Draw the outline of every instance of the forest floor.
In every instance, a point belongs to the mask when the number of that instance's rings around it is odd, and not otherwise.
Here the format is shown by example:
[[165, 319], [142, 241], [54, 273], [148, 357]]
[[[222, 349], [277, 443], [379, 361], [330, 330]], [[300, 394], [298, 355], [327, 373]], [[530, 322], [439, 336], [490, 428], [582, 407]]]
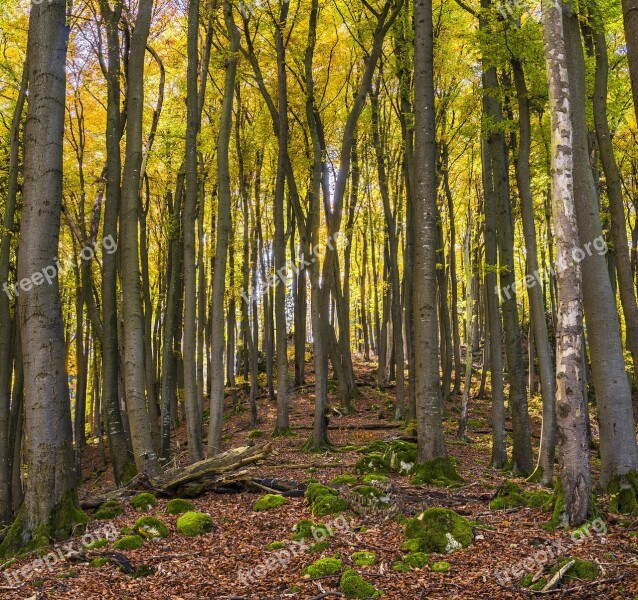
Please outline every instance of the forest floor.
[[[151, 513], [168, 525], [169, 538], [146, 542], [140, 550], [122, 551], [134, 566], [149, 565], [148, 576], [130, 577], [112, 562], [95, 569], [84, 562], [60, 560], [50, 568], [34, 568], [35, 553], [0, 570], [0, 598], [13, 599], [136, 599], [173, 600], [218, 599], [253, 600], [290, 598], [304, 600], [341, 595], [326, 593], [339, 590], [339, 575], [312, 579], [302, 573], [304, 568], [322, 556], [340, 555], [345, 567], [352, 567], [351, 553], [358, 551], [376, 552], [376, 564], [354, 568], [367, 581], [383, 592], [382, 598], [401, 600], [499, 598], [638, 598], [638, 521], [608, 513], [604, 501], [599, 502], [604, 528], [598, 527], [577, 544], [569, 532], [542, 528], [551, 515], [539, 508], [490, 509], [488, 504], [507, 476], [489, 466], [490, 454], [489, 400], [472, 399], [467, 442], [456, 439], [460, 397], [453, 396], [445, 407], [445, 424], [449, 454], [456, 458], [464, 482], [456, 488], [410, 485], [408, 476], [391, 475], [388, 491], [396, 511], [411, 516], [430, 507], [450, 507], [475, 522], [475, 540], [470, 546], [447, 555], [430, 555], [430, 565], [402, 573], [391, 568], [405, 553], [401, 551], [405, 526], [395, 520], [347, 512], [349, 527], [335, 530], [324, 552], [299, 552], [286, 565], [271, 561], [268, 567], [259, 569], [274, 553], [266, 548], [273, 541], [289, 541], [293, 525], [312, 516], [303, 497], [291, 497], [279, 508], [255, 513], [252, 508], [259, 493], [209, 494], [192, 500], [195, 510], [211, 514], [215, 524], [212, 533], [198, 537], [184, 537], [175, 528], [177, 517], [165, 514], [166, 498]], [[320, 455], [301, 452], [301, 444], [309, 437], [313, 411], [312, 383], [294, 392], [291, 420], [295, 435], [272, 440], [273, 450], [266, 460], [248, 469], [256, 477], [271, 477], [301, 482], [310, 476], [327, 485], [337, 475], [354, 474], [353, 466], [363, 455], [338, 448], [407, 435], [392, 419], [393, 387], [383, 391], [376, 389], [373, 366], [359, 361], [356, 367], [361, 396], [354, 402], [357, 415], [331, 418], [330, 440], [339, 451]], [[549, 593], [533, 592], [518, 585], [521, 578], [545, 569], [545, 576], [561, 557], [572, 556], [595, 562], [600, 572], [594, 581], [571, 579]], [[111, 472], [103, 467], [97, 444], [88, 446], [83, 458], [83, 493], [98, 495], [112, 487]], [[248, 412], [240, 412], [225, 420], [224, 433], [228, 448], [247, 444], [252, 430]], [[275, 405], [263, 398], [259, 406], [261, 438], [251, 435], [255, 444], [264, 443], [275, 422]], [[126, 512], [110, 521], [118, 530], [132, 526], [139, 515], [127, 501]], [[530, 405], [535, 435], [540, 429], [540, 398], [532, 398]], [[430, 566], [438, 560], [450, 563], [448, 572], [434, 572]], [[185, 433], [180, 428], [172, 441], [183, 453]], [[499, 582], [498, 573], [517, 571], [510, 581]], [[105, 522], [90, 521], [88, 531], [98, 530]], [[363, 424], [384, 426], [378, 430], [356, 429]], [[13, 585], [1, 576], [8, 572], [14, 575]], [[335, 514], [315, 521], [334, 522]], [[241, 580], [240, 574], [251, 570], [250, 579]], [[591, 461], [595, 468], [599, 461], [594, 450]], [[529, 491], [536, 486], [517, 480]], [[81, 537], [70, 541], [81, 548]]]

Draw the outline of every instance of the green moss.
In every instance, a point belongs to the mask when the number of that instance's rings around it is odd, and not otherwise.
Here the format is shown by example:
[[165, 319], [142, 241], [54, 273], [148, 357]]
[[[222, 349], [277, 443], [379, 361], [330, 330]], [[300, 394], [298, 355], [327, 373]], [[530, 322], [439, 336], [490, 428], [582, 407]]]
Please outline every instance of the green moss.
[[311, 506], [311, 512], [313, 516], [319, 517], [342, 512], [348, 509], [348, 502], [344, 499], [336, 496], [326, 495], [318, 498]]
[[152, 494], [145, 492], [142, 493], [138, 494], [131, 499], [131, 502], [134, 508], [139, 512], [148, 512], [153, 508], [157, 507], [157, 500]]
[[356, 566], [367, 566], [374, 565], [376, 561], [376, 555], [374, 552], [364, 551], [360, 551], [352, 554], [351, 559]]
[[253, 507], [253, 511], [261, 511], [273, 509], [281, 506], [286, 503], [286, 499], [282, 495], [278, 494], [266, 494], [256, 501]]
[[410, 567], [415, 568], [421, 568], [426, 565], [429, 561], [429, 555], [425, 553], [421, 552], [414, 552], [408, 554], [403, 558], [403, 562]]
[[115, 500], [109, 500], [101, 505], [95, 513], [94, 512], [93, 518], [97, 520], [105, 520], [112, 519], [124, 513], [125, 507], [119, 502]]
[[105, 557], [99, 557], [101, 558], [96, 558], [92, 560], [89, 564], [89, 567], [94, 568], [99, 568], [104, 566], [110, 562], [110, 559]]
[[129, 575], [134, 578], [145, 577], [149, 576], [155, 573], [155, 568], [149, 565], [141, 564], [136, 567], [136, 569]]
[[212, 518], [208, 514], [196, 512], [187, 512], [178, 519], [176, 525], [177, 528], [182, 534], [190, 537], [202, 535], [208, 533], [213, 530], [214, 524]]
[[248, 436], [248, 439], [255, 439], [263, 436], [264, 434], [264, 432], [260, 430], [254, 430], [250, 432]]
[[638, 472], [632, 471], [624, 475], [616, 476], [608, 485], [607, 491], [610, 496], [609, 508], [612, 512], [624, 514], [630, 514], [634, 515], [638, 514], [638, 503], [637, 499], [638, 487]]
[[331, 557], [325, 557], [327, 558], [322, 558], [309, 565], [304, 571], [312, 578], [323, 577], [337, 574], [343, 569], [343, 562], [339, 559]]
[[353, 569], [346, 569], [341, 576], [339, 588], [346, 598], [360, 598], [377, 597], [381, 594], [373, 585], [363, 580]]
[[412, 469], [413, 478], [409, 482], [414, 485], [432, 484], [441, 487], [452, 485], [461, 482], [462, 479], [457, 472], [452, 459], [448, 457], [441, 457], [425, 463], [417, 465]]
[[137, 474], [137, 469], [134, 461], [129, 461], [124, 465], [123, 469], [120, 482], [121, 484], [125, 484], [131, 481]]
[[312, 553], [320, 553], [325, 551], [329, 546], [329, 541], [330, 540], [326, 539], [324, 540], [316, 543], [310, 546], [307, 550], [307, 552]]
[[109, 540], [105, 538], [99, 538], [90, 544], [84, 547], [87, 548], [85, 549], [92, 550], [99, 549], [104, 547], [108, 545], [109, 544]]
[[417, 460], [417, 444], [400, 440], [395, 440], [389, 444], [385, 457], [388, 461], [392, 470], [396, 471], [401, 474], [406, 474], [412, 472]]
[[70, 535], [76, 535], [85, 531], [86, 525], [89, 521], [89, 517], [84, 511], [80, 509], [76, 490], [68, 490], [62, 497], [54, 509], [51, 519], [52, 538], [58, 541], [67, 539]]
[[590, 581], [596, 579], [599, 575], [599, 568], [595, 563], [588, 561], [579, 559], [575, 557], [563, 557], [554, 565], [550, 571], [550, 573], [554, 574], [560, 570], [567, 562], [574, 560], [574, 563], [565, 574], [565, 581], [567, 582], [575, 580], [585, 580]]
[[125, 526], [120, 529], [120, 534], [123, 535], [131, 535], [135, 533], [133, 528]]
[[400, 572], [402, 573], [410, 571], [410, 567], [404, 561], [400, 560], [399, 560], [394, 563], [392, 567], [394, 571]]
[[161, 538], [167, 538], [169, 533], [168, 529], [164, 523], [156, 517], [150, 516], [145, 516], [138, 519], [135, 523], [133, 528], [136, 533], [146, 539]]
[[322, 496], [331, 495], [335, 496], [339, 495], [339, 491], [319, 483], [310, 483], [307, 487], [305, 494], [305, 497], [310, 504], [311, 504], [317, 499]]
[[358, 479], [356, 476], [348, 474], [342, 474], [330, 480], [330, 485], [353, 485], [358, 483]]
[[451, 510], [440, 508], [431, 508], [408, 520], [405, 530], [406, 541], [402, 547], [413, 552], [430, 552], [449, 553], [459, 548], [469, 546], [474, 538], [471, 525], [468, 520]]
[[451, 566], [449, 562], [444, 561], [440, 561], [435, 563], [431, 566], [433, 572], [445, 573], [449, 570]]
[[521, 488], [514, 482], [510, 481], [506, 481], [501, 487], [496, 497], [490, 502], [489, 507], [495, 510], [500, 510], [523, 506], [534, 508], [540, 508], [548, 505], [551, 500], [551, 493], [544, 491], [528, 491]]
[[382, 509], [388, 509], [391, 505], [391, 498], [387, 493], [373, 486], [360, 485], [353, 488], [352, 493], [360, 499], [360, 503], [369, 506], [373, 506]]
[[292, 540], [299, 541], [311, 537], [313, 530], [317, 527], [315, 523], [311, 520], [307, 519], [303, 519], [294, 525], [292, 529], [293, 533]]
[[373, 473], [390, 474], [390, 465], [388, 460], [379, 452], [371, 452], [365, 456], [355, 464], [355, 471], [363, 475], [369, 473]]
[[389, 481], [389, 477], [385, 475], [377, 473], [371, 473], [364, 476], [362, 480], [364, 484], [370, 485], [374, 485], [375, 483], [379, 483]]
[[268, 543], [267, 549], [272, 551], [273, 550], [281, 549], [285, 548], [285, 546], [284, 542], [280, 541], [274, 541], [269, 544]]
[[138, 535], [131, 535], [123, 537], [116, 542], [115, 541], [114, 548], [122, 550], [134, 550], [139, 549], [143, 546], [144, 542], [143, 538]]
[[166, 507], [165, 511], [167, 514], [178, 515], [187, 512], [194, 510], [194, 505], [190, 502], [184, 499], [178, 498], [169, 501]]

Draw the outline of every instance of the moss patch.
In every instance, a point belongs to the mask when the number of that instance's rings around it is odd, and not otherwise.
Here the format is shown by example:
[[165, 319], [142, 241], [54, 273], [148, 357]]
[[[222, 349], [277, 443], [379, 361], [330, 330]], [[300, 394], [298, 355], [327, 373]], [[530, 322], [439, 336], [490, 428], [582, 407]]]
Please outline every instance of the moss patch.
[[214, 524], [212, 518], [208, 514], [196, 512], [187, 512], [178, 519], [176, 526], [178, 530], [184, 535], [191, 537], [202, 535], [208, 533], [213, 530]]
[[348, 509], [348, 502], [344, 499], [339, 497], [339, 491], [324, 485], [317, 483], [310, 483], [306, 489], [305, 496], [310, 505], [310, 509], [313, 516], [324, 516], [341, 512]]
[[390, 466], [389, 462], [381, 452], [371, 452], [357, 462], [354, 467], [357, 473], [362, 474], [373, 473], [390, 474]]
[[131, 499], [131, 503], [135, 509], [139, 512], [147, 512], [156, 507], [157, 507], [157, 500], [152, 494], [145, 492], [142, 493], [138, 494]]
[[469, 546], [472, 542], [474, 537], [470, 522], [453, 511], [441, 508], [431, 508], [408, 520], [405, 530], [405, 542], [402, 548], [415, 552], [427, 552], [450, 553], [460, 548]]
[[281, 506], [286, 503], [286, 499], [282, 495], [278, 494], [267, 494], [258, 499], [253, 506], [253, 511], [261, 511], [273, 509]]
[[377, 473], [370, 473], [365, 475], [362, 480], [364, 484], [369, 485], [373, 485], [377, 483], [381, 483], [387, 481], [389, 481], [389, 477], [385, 475]]
[[105, 520], [112, 519], [124, 513], [125, 507], [119, 502], [115, 500], [111, 500], [102, 504], [94, 514], [93, 518], [97, 520]]
[[121, 550], [134, 550], [142, 548], [144, 542], [143, 538], [138, 535], [130, 535], [122, 538], [115, 542], [114, 547]]
[[595, 563], [588, 561], [579, 559], [575, 557], [564, 557], [553, 566], [550, 572], [554, 574], [560, 570], [567, 562], [574, 560], [574, 563], [565, 574], [564, 578], [566, 582], [577, 580], [585, 580], [590, 581], [596, 579], [599, 575], [599, 568]]
[[165, 538], [169, 535], [168, 529], [164, 523], [156, 517], [150, 516], [145, 516], [138, 519], [135, 523], [133, 529], [137, 534], [146, 539]]
[[638, 487], [638, 472], [632, 471], [624, 475], [620, 475], [614, 478], [609, 484], [607, 490], [610, 496], [609, 508], [613, 512], [624, 514], [630, 514], [634, 515], [638, 514], [638, 503], [637, 499]]
[[109, 563], [110, 559], [105, 557], [99, 557], [101, 558], [96, 558], [92, 560], [89, 564], [89, 567], [94, 568], [99, 568], [104, 566]]
[[353, 485], [358, 483], [358, 479], [356, 476], [348, 474], [342, 474], [332, 479], [330, 482], [331, 485]]
[[430, 484], [442, 487], [453, 485], [462, 481], [462, 479], [456, 470], [453, 459], [449, 457], [441, 457], [415, 466], [412, 471], [413, 476], [409, 483], [416, 485]]
[[280, 541], [274, 541], [267, 545], [267, 550], [274, 550], [286, 548], [284, 542]]
[[190, 502], [183, 499], [177, 498], [169, 501], [166, 507], [165, 513], [174, 515], [183, 514], [190, 511], [193, 511], [194, 505]]
[[549, 507], [551, 500], [551, 493], [544, 491], [528, 491], [523, 489], [514, 482], [510, 481], [506, 481], [501, 487], [496, 497], [490, 502], [489, 507], [495, 510], [500, 510], [524, 506], [534, 508]]
[[381, 490], [373, 486], [360, 485], [353, 488], [352, 492], [356, 498], [358, 504], [368, 506], [372, 506], [376, 508], [387, 509], [391, 507], [391, 499], [389, 495]]
[[367, 566], [374, 565], [376, 561], [376, 553], [372, 552], [364, 551], [359, 551], [361, 552], [356, 552], [351, 555], [351, 559], [356, 566]]
[[451, 566], [449, 562], [444, 561], [440, 561], [435, 563], [432, 565], [432, 571], [435, 572], [443, 573], [448, 571], [449, 570]]
[[108, 545], [109, 544], [109, 540], [105, 538], [99, 538], [93, 542], [92, 543], [85, 546], [86, 549], [91, 550], [100, 549]]
[[339, 588], [346, 598], [360, 598], [377, 597], [381, 594], [374, 586], [363, 579], [352, 569], [346, 569], [343, 573], [340, 580]]
[[325, 558], [321, 558], [310, 565], [303, 571], [312, 578], [323, 577], [337, 574], [343, 569], [343, 562], [339, 559], [332, 557], [327, 557]]

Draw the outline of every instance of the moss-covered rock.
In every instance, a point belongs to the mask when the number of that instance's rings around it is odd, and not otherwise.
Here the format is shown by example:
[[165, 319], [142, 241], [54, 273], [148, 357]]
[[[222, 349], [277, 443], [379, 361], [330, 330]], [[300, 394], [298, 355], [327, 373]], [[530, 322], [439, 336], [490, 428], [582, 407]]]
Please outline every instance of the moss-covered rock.
[[214, 526], [212, 518], [207, 513], [192, 512], [188, 512], [178, 518], [176, 525], [178, 531], [184, 535], [191, 537], [202, 535], [211, 532]]
[[336, 496], [326, 495], [318, 498], [311, 506], [311, 512], [313, 516], [320, 517], [332, 514], [337, 514], [348, 509], [348, 502], [344, 499]]
[[437, 572], [442, 573], [449, 571], [449, 570], [451, 566], [449, 562], [444, 561], [440, 561], [435, 563], [431, 566], [433, 572]]
[[360, 485], [353, 488], [352, 492], [359, 505], [371, 506], [382, 509], [388, 509], [391, 505], [391, 498], [387, 493], [373, 486]]
[[423, 552], [414, 552], [406, 555], [403, 560], [407, 565], [413, 568], [421, 568], [426, 565], [429, 561], [429, 555]]
[[306, 490], [305, 495], [306, 500], [311, 504], [317, 499], [322, 496], [330, 495], [337, 496], [339, 495], [339, 491], [333, 488], [324, 485], [319, 483], [309, 483]]
[[104, 566], [110, 562], [110, 559], [105, 557], [100, 557], [94, 559], [89, 562], [89, 567], [92, 568], [99, 568]]
[[456, 484], [462, 481], [462, 479], [456, 470], [453, 459], [449, 457], [441, 457], [425, 463], [416, 465], [411, 472], [413, 476], [409, 483], [416, 485], [430, 484], [442, 487]]
[[339, 588], [346, 598], [362, 598], [377, 597], [381, 594], [373, 585], [367, 582], [352, 569], [346, 569], [343, 573], [340, 580]]
[[307, 574], [312, 578], [323, 577], [337, 574], [343, 569], [343, 563], [340, 559], [332, 557], [326, 557], [318, 560], [306, 567], [305, 572]]
[[95, 513], [94, 512], [93, 518], [97, 520], [105, 520], [112, 519], [124, 513], [125, 507], [119, 502], [115, 500], [109, 500], [101, 505]]
[[354, 467], [356, 472], [363, 475], [370, 473], [390, 474], [390, 466], [389, 462], [381, 452], [371, 452], [358, 461]]
[[514, 482], [510, 481], [505, 481], [499, 490], [496, 497], [490, 502], [489, 507], [495, 510], [500, 510], [524, 506], [534, 508], [548, 507], [551, 502], [551, 493], [542, 490], [536, 491], [524, 490]]
[[369, 473], [362, 478], [362, 482], [367, 485], [373, 485], [384, 482], [389, 481], [389, 477], [385, 475], [378, 473]]
[[190, 511], [194, 511], [194, 505], [190, 502], [184, 499], [177, 498], [169, 501], [167, 504], [165, 511], [168, 514], [176, 515], [180, 515]]
[[451, 510], [440, 508], [431, 508], [408, 520], [405, 530], [405, 542], [402, 548], [415, 552], [428, 552], [449, 553], [461, 548], [469, 546], [472, 542], [474, 537], [470, 522], [462, 516]]
[[585, 580], [590, 581], [596, 579], [600, 573], [599, 568], [595, 563], [574, 557], [564, 557], [554, 565], [550, 571], [551, 574], [554, 574], [560, 570], [568, 561], [575, 560], [574, 564], [567, 571], [564, 576], [564, 580], [567, 582], [575, 580]]
[[146, 539], [166, 538], [169, 534], [168, 529], [164, 523], [158, 518], [151, 516], [145, 516], [138, 519], [135, 523], [133, 529], [135, 533]]
[[101, 549], [109, 544], [109, 540], [105, 538], [98, 538], [93, 542], [85, 546], [86, 549], [91, 550]]
[[417, 457], [417, 444], [400, 440], [393, 440], [388, 446], [385, 457], [388, 461], [392, 470], [402, 474], [406, 474], [411, 473], [416, 463]]
[[632, 471], [624, 475], [615, 477], [609, 484], [607, 490], [610, 497], [609, 507], [612, 512], [624, 514], [630, 514], [634, 515], [638, 514], [638, 503], [637, 499], [638, 487], [638, 472]]
[[376, 561], [376, 553], [368, 551], [360, 551], [352, 554], [351, 559], [356, 566], [367, 566], [374, 565]]
[[332, 479], [330, 482], [331, 485], [353, 485], [358, 483], [358, 479], [356, 476], [348, 474], [342, 474]]
[[266, 494], [257, 500], [253, 506], [253, 511], [261, 511], [273, 509], [281, 506], [287, 502], [285, 498], [279, 494]]
[[152, 494], [145, 492], [142, 493], [138, 494], [131, 499], [131, 503], [135, 509], [139, 512], [147, 512], [152, 509], [157, 507], [157, 500]]
[[120, 538], [114, 545], [115, 549], [126, 550], [135, 550], [143, 547], [144, 541], [142, 537], [138, 535], [131, 535]]
[[330, 543], [328, 539], [315, 543], [308, 547], [307, 552], [310, 553], [322, 553], [328, 548]]
[[267, 545], [267, 550], [276, 550], [285, 548], [285, 546], [284, 542], [280, 541], [274, 541]]

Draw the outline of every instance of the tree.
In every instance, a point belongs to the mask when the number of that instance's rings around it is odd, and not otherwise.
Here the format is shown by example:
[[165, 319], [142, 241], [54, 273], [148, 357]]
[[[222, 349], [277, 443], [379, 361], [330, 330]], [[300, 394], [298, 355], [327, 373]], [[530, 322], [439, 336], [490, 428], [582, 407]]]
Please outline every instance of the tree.
[[563, 526], [577, 526], [584, 522], [590, 515], [591, 485], [586, 424], [586, 400], [581, 383], [584, 373], [582, 345], [583, 311], [580, 264], [572, 258], [572, 250], [580, 244], [575, 210], [574, 185], [573, 125], [571, 115], [573, 108], [566, 58], [567, 54], [563, 31], [563, 14], [560, 0], [543, 0], [543, 33], [547, 66], [552, 134], [552, 184], [553, 218], [557, 250], [558, 316], [557, 330], [556, 371], [557, 434], [559, 462], [558, 471], [560, 483], [556, 497], [555, 516]]
[[53, 0], [48, 4], [31, 5], [28, 41], [29, 96], [25, 134], [24, 180], [18, 277], [21, 290], [18, 302], [21, 333], [26, 342], [22, 347], [24, 368], [26, 451], [31, 476], [27, 479], [23, 506], [0, 550], [2, 556], [26, 547], [34, 548], [49, 544], [49, 538], [64, 539], [73, 533], [75, 526], [88, 520], [78, 506], [68, 383], [66, 367], [64, 331], [56, 259], [58, 253], [62, 191], [62, 159], [66, 81], [65, 66], [69, 31], [66, 21], [65, 2]]

